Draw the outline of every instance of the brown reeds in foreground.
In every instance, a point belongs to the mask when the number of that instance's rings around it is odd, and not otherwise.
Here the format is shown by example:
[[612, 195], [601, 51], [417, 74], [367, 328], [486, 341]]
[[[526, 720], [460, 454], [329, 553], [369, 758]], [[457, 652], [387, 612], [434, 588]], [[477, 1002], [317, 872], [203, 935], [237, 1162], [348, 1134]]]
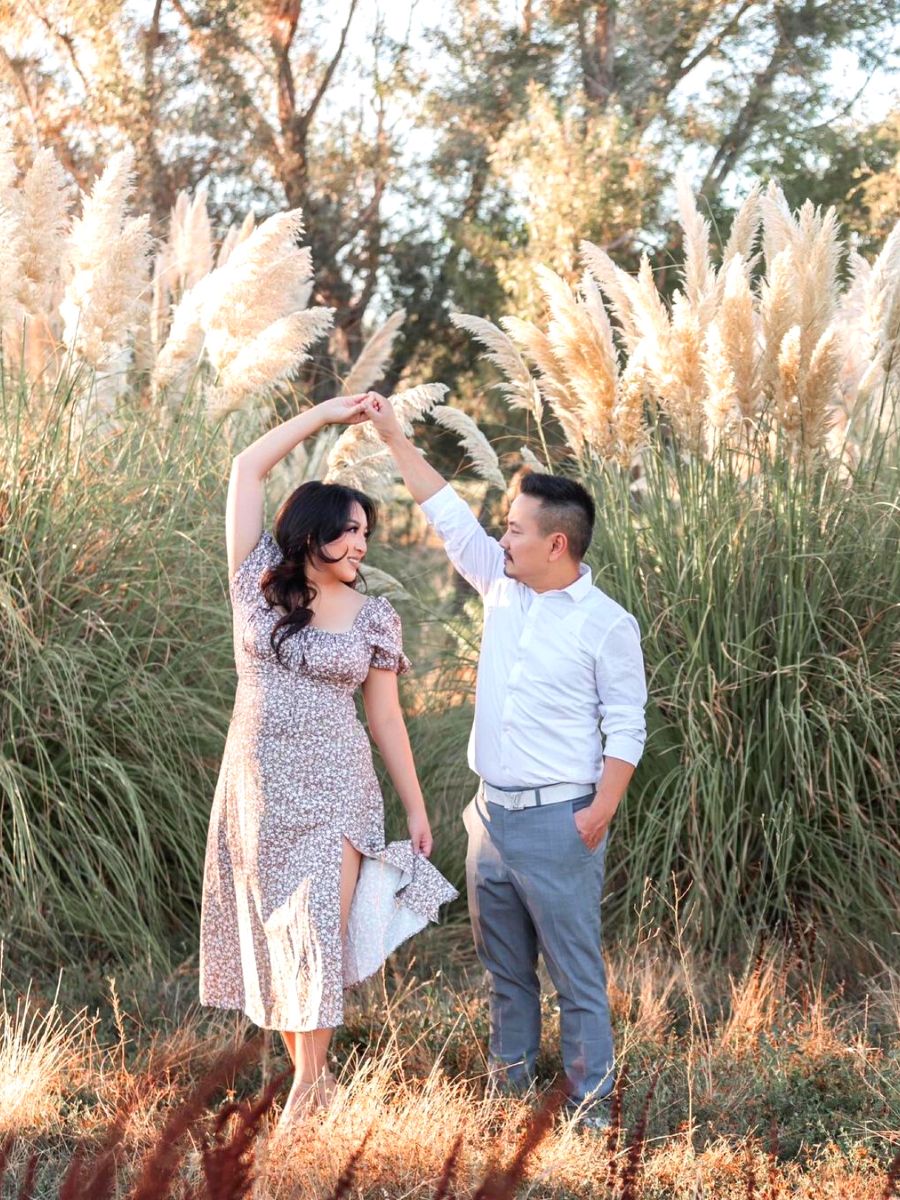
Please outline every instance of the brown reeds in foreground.
[[[206, 1195], [221, 1200], [238, 1200], [249, 1195], [254, 1182], [255, 1144], [261, 1128], [278, 1092], [291, 1075], [289, 1070], [277, 1076], [267, 1084], [259, 1098], [254, 1102], [228, 1102], [216, 1115], [212, 1137], [203, 1147], [201, 1159]], [[232, 1126], [231, 1138], [225, 1135], [230, 1121]]]
[[[159, 1134], [128, 1193], [129, 1200], [164, 1200], [175, 1195], [173, 1190], [186, 1136], [206, 1117], [206, 1106], [213, 1095], [260, 1054], [261, 1038], [255, 1038], [236, 1048], [223, 1052], [182, 1103], [173, 1111]], [[261, 1123], [285, 1077], [280, 1076], [269, 1084], [256, 1104], [228, 1104], [216, 1117], [213, 1147], [204, 1149], [203, 1162], [206, 1200], [236, 1200], [248, 1194], [252, 1181], [253, 1145]], [[85, 1168], [83, 1148], [75, 1151], [61, 1184], [58, 1200], [109, 1200], [116, 1191], [116, 1152], [121, 1142], [129, 1113], [119, 1111], [91, 1164]], [[37, 1155], [29, 1157], [17, 1200], [33, 1200]], [[236, 1115], [238, 1128], [231, 1140], [226, 1142], [221, 1132], [231, 1115]], [[180, 1190], [178, 1200], [199, 1200], [204, 1193]], [[12, 1140], [9, 1136], [0, 1155], [0, 1169], [5, 1167]], [[0, 1187], [4, 1180], [0, 1172]]]
[[[168, 1118], [127, 1193], [128, 1200], [216, 1200], [242, 1200], [250, 1195], [255, 1182], [258, 1138], [272, 1105], [289, 1072], [274, 1077], [255, 1101], [227, 1101], [214, 1116], [212, 1134], [203, 1136], [200, 1156], [202, 1183], [178, 1185], [177, 1175], [188, 1134], [197, 1133], [208, 1116], [206, 1107], [213, 1094], [258, 1056], [261, 1040], [256, 1038], [223, 1053]], [[554, 1087], [531, 1112], [516, 1148], [506, 1167], [490, 1166], [473, 1195], [473, 1200], [512, 1200], [524, 1178], [526, 1165], [538, 1145], [547, 1137], [567, 1096], [566, 1087]], [[59, 1200], [110, 1200], [116, 1191], [116, 1153], [122, 1141], [128, 1114], [120, 1111], [110, 1127], [98, 1152], [87, 1166], [83, 1148], [76, 1149], [60, 1187]], [[327, 1200], [342, 1200], [349, 1195], [374, 1128], [373, 1124], [348, 1158]], [[438, 1200], [448, 1197], [459, 1160], [464, 1136], [458, 1135], [443, 1165], [433, 1197]], [[18, 1200], [34, 1200], [38, 1153], [29, 1155], [17, 1193]], [[4, 1182], [13, 1136], [9, 1134], [0, 1145], [0, 1187]]]
[[890, 1163], [887, 1174], [884, 1189], [882, 1195], [882, 1200], [890, 1200], [898, 1194], [898, 1185], [900, 1185], [900, 1152], [899, 1150]]
[[130, 1200], [160, 1200], [170, 1194], [176, 1171], [182, 1156], [182, 1144], [185, 1136], [205, 1114], [205, 1107], [212, 1095], [242, 1068], [257, 1057], [263, 1041], [257, 1037], [232, 1050], [224, 1052], [211, 1069], [204, 1075], [183, 1104], [174, 1111], [167, 1121], [153, 1149], [146, 1160], [131, 1194]]
[[[724, 989], [720, 968], [706, 988], [687, 958], [673, 986], [673, 961], [661, 957], [651, 980], [645, 957], [630, 966], [613, 959], [613, 1013], [624, 1057], [610, 1104], [611, 1128], [596, 1137], [568, 1119], [551, 1120], [557, 1096], [532, 1110], [521, 1101], [483, 1099], [474, 1080], [483, 1065], [469, 1026], [455, 1023], [480, 1011], [481, 994], [434, 989], [430, 979], [399, 986], [383, 1004], [372, 989], [349, 1005], [347, 1035], [366, 1051], [350, 1053], [335, 1103], [286, 1138], [269, 1138], [280, 1079], [273, 1079], [251, 1096], [241, 1067], [255, 1046], [219, 1055], [228, 1027], [194, 1019], [179, 1021], [175, 1037], [138, 1058], [139, 1070], [126, 1066], [121, 1041], [104, 1052], [91, 1042], [66, 1068], [67, 1083], [38, 1124], [26, 1118], [0, 1147], [0, 1189], [6, 1198], [73, 1200], [250, 1200], [346, 1199], [366, 1195], [494, 1200], [528, 1194], [620, 1200], [667, 1196], [724, 1200], [785, 1200], [790, 1194], [825, 1200], [888, 1200], [898, 1194], [900, 1154], [888, 1168], [878, 1159], [896, 1124], [890, 1105], [895, 1060], [854, 1037], [847, 1010], [815, 991], [815, 980], [794, 980], [760, 954]], [[657, 1012], [660, 995], [672, 1012], [691, 1020], [688, 1076], [683, 1074], [677, 1030]], [[880, 1024], [896, 1028], [896, 993], [893, 974], [871, 1002]], [[805, 1131], [822, 1129], [826, 1120], [835, 1131], [834, 1141], [818, 1142]], [[748, 1036], [753, 1030], [776, 1030], [778, 1039]], [[706, 1021], [690, 1012], [709, 999]], [[685, 1108], [685, 1085], [693, 1090], [693, 1108]], [[236, 1075], [247, 1095], [234, 1097]], [[871, 1101], [882, 1092], [885, 1108]]]
[[350, 1156], [335, 1185], [334, 1189], [330, 1195], [328, 1200], [341, 1200], [348, 1195], [355, 1178], [358, 1165], [361, 1160], [372, 1133], [371, 1125], [362, 1140]]
[[462, 1146], [463, 1137], [461, 1133], [457, 1137], [445, 1162], [433, 1196], [433, 1200], [445, 1200], [449, 1195], [451, 1186], [454, 1180], [456, 1169]]
[[643, 1102], [639, 1116], [629, 1140], [619, 1193], [620, 1200], [638, 1200], [637, 1184], [640, 1165], [642, 1160], [648, 1125], [651, 1102], [662, 1072], [662, 1063], [658, 1063]]
[[567, 1097], [567, 1088], [558, 1085], [548, 1092], [531, 1114], [512, 1158], [505, 1168], [491, 1167], [473, 1195], [473, 1200], [511, 1200], [523, 1179], [527, 1161], [540, 1143], [547, 1137]]

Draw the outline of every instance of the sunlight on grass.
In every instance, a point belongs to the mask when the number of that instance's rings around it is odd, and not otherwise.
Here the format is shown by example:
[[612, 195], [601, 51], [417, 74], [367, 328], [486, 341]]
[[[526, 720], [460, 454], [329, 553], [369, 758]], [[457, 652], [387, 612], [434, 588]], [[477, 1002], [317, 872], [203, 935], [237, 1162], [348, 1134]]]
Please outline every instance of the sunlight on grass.
[[90, 1037], [94, 1022], [83, 1011], [66, 1019], [55, 1002], [43, 1009], [34, 1006], [29, 992], [17, 999], [14, 1010], [9, 1009], [5, 995], [0, 1013], [0, 1135], [51, 1126], [58, 1117], [60, 1099], [73, 1078], [83, 1072], [89, 1061]]
[[[611, 1133], [587, 1134], [561, 1115], [525, 1158], [523, 1193], [536, 1197], [640, 1197], [645, 1200], [800, 1196], [868, 1200], [882, 1197], [900, 1126], [900, 1057], [890, 1024], [893, 975], [860, 981], [854, 995], [825, 983], [820, 963], [804, 963], [777, 946], [760, 949], [743, 968], [687, 954], [651, 931], [634, 945], [615, 944], [609, 954], [622, 1106]], [[501, 1172], [515, 1160], [536, 1104], [558, 1071], [555, 999], [544, 995], [545, 1030], [535, 1097], [496, 1099], [485, 1096], [484, 1052], [486, 996], [463, 929], [455, 928], [452, 972], [442, 972], [440, 959], [451, 956], [447, 929], [438, 929], [383, 976], [351, 994], [335, 1050], [341, 1085], [334, 1105], [285, 1135], [274, 1132], [287, 1087], [282, 1087], [249, 1144], [259, 1197], [275, 1200], [297, 1196], [328, 1200], [355, 1154], [351, 1194], [392, 1199], [433, 1196], [454, 1147], [453, 1188], [471, 1195], [491, 1168]], [[0, 1072], [1, 1131], [14, 1134], [8, 1172], [19, 1180], [37, 1140], [54, 1149], [43, 1156], [37, 1196], [54, 1196], [76, 1145], [100, 1148], [110, 1127], [119, 1124], [117, 1167], [120, 1190], [136, 1178], [164, 1143], [163, 1133], [222, 1055], [239, 1051], [252, 1027], [244, 1020], [202, 1010], [194, 1002], [194, 977], [181, 967], [176, 982], [136, 974], [129, 985], [107, 978], [90, 1019], [84, 1010], [69, 1018], [63, 997], [40, 1005], [28, 989], [3, 1009]], [[278, 1035], [264, 1033], [252, 1059], [221, 1078], [197, 1111], [215, 1112], [258, 1095], [286, 1066]], [[190, 1195], [217, 1197], [205, 1181], [208, 1116], [176, 1134], [177, 1178]]]

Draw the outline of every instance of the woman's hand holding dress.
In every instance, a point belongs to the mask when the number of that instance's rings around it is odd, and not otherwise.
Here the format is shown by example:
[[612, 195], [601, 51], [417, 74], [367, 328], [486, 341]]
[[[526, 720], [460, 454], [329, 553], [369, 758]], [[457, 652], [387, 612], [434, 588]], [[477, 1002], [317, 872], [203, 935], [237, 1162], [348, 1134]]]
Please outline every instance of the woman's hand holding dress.
[[427, 814], [424, 810], [412, 812], [408, 817], [407, 822], [413, 853], [419, 853], [429, 858], [433, 847], [433, 839]]

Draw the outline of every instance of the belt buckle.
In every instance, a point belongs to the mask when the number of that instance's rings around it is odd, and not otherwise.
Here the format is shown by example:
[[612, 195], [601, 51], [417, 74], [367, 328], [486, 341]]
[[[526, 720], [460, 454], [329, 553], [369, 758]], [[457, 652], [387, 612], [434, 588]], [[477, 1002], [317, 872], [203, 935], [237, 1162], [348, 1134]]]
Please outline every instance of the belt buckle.
[[522, 809], [523, 805], [522, 799], [523, 793], [522, 791], [517, 791], [509, 793], [510, 801], [510, 808], [514, 811], [518, 811]]

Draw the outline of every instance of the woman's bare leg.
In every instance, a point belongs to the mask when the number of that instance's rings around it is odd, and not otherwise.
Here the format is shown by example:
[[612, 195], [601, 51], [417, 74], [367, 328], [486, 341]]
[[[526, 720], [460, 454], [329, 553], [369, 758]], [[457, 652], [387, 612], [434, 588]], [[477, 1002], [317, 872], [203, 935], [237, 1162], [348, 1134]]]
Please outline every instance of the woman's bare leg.
[[[342, 844], [342, 854], [340, 900], [340, 925], [341, 945], [345, 942], [351, 907], [358, 880], [362, 856], [345, 837]], [[319, 1092], [321, 1104], [327, 1105], [332, 1098], [337, 1086], [336, 1080], [327, 1067], [327, 1051], [332, 1031], [328, 1031], [329, 1037], [325, 1044], [323, 1054], [322, 1071], [319, 1077]]]
[[296, 1069], [296, 1034], [290, 1031], [281, 1031], [281, 1036], [284, 1042], [287, 1053], [293, 1067]]
[[[286, 1031], [282, 1034], [295, 1070], [295, 1078], [282, 1115], [282, 1122], [294, 1119], [295, 1113], [306, 1112], [311, 1108], [328, 1103], [334, 1090], [335, 1082], [327, 1066], [327, 1054], [333, 1032], [329, 1027], [311, 1031], [294, 1033]], [[351, 905], [359, 874], [361, 855], [347, 839], [343, 839], [340, 887], [340, 920], [341, 942], [345, 939]]]
[[341, 891], [340, 895], [341, 903], [340, 927], [342, 944], [346, 936], [348, 921], [353, 898], [358, 880], [362, 855], [345, 837], [343, 843], [341, 874]]

